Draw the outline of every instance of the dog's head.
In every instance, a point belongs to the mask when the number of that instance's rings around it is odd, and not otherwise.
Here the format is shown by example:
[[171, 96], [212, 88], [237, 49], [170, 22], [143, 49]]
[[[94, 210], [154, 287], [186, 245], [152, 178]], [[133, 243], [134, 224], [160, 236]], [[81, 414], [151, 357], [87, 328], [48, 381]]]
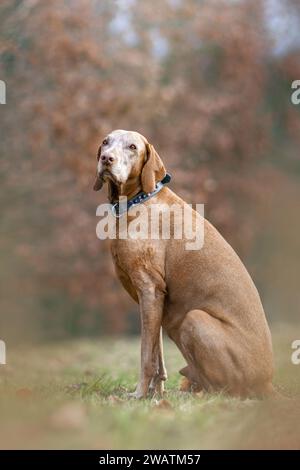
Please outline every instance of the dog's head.
[[109, 186], [109, 198], [112, 202], [121, 192], [120, 188], [124, 187], [130, 183], [139, 185], [146, 193], [152, 192], [155, 188], [155, 184], [162, 179], [166, 175], [166, 171], [162, 161], [152, 145], [148, 142], [146, 138], [137, 132], [121, 130], [115, 130], [107, 135], [100, 146], [98, 151], [97, 158], [98, 162], [97, 167], [97, 175], [93, 190], [97, 191], [101, 189], [105, 181]]

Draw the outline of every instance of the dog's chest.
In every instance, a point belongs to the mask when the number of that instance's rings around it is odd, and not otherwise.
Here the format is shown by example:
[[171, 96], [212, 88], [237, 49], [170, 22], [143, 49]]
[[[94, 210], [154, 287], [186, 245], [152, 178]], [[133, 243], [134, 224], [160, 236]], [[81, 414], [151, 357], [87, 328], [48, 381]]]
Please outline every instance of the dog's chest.
[[142, 240], [114, 240], [111, 246], [111, 251], [117, 274], [126, 290], [135, 298], [131, 291], [144, 285], [149, 285], [149, 281], [158, 285], [164, 284], [165, 271], [164, 252], [162, 245]]

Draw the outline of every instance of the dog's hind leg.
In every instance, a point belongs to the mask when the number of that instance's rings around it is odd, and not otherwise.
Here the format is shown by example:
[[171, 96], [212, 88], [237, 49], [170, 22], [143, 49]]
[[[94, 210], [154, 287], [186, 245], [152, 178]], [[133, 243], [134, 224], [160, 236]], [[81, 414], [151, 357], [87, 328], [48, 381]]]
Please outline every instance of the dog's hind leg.
[[228, 354], [228, 350], [229, 336], [225, 327], [220, 321], [204, 311], [200, 310], [192, 310], [187, 313], [177, 332], [175, 341], [186, 360], [188, 365], [179, 372], [191, 382], [191, 390], [197, 391], [202, 390], [210, 392], [220, 390], [232, 389], [237, 379], [238, 371], [233, 371], [233, 365]]
[[189, 365], [181, 371], [192, 383], [192, 391], [194, 384], [201, 389], [208, 392], [222, 391], [231, 395], [240, 397], [255, 396], [262, 396], [272, 393], [270, 366], [264, 362], [258, 363], [254, 359], [261, 347], [255, 336], [248, 333], [248, 343], [239, 330], [234, 328], [223, 321], [202, 310], [192, 310], [187, 313], [176, 334], [175, 341]]
[[179, 373], [184, 376], [183, 377], [180, 383], [180, 391], [188, 392], [199, 392], [203, 390], [203, 387], [195, 377], [195, 374], [193, 375], [191, 367], [187, 366], [185, 366], [185, 367], [179, 370]]
[[187, 366], [183, 367], [183, 368], [179, 370], [179, 373], [188, 379], [189, 379], [190, 375], [189, 372], [189, 368], [190, 367]]
[[189, 378], [190, 374], [189, 373], [189, 368], [190, 367], [186, 366], [185, 367], [179, 370], [179, 372], [183, 377], [180, 383], [180, 391], [187, 392], [193, 391], [192, 390], [192, 383], [190, 379]]

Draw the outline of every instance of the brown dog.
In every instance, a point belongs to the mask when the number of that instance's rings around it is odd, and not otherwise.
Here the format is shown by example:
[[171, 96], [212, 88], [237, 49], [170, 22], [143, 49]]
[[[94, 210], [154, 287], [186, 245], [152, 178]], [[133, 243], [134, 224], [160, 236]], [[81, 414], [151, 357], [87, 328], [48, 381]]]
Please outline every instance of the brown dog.
[[[231, 247], [208, 221], [204, 219], [204, 246], [198, 250], [186, 250], [186, 238], [175, 239], [173, 227], [170, 239], [116, 239], [112, 241], [112, 252], [117, 274], [126, 290], [139, 305], [141, 317], [141, 376], [134, 395], [137, 399], [147, 396], [148, 392], [155, 390], [162, 392], [164, 381], [167, 377], [163, 358], [162, 327], [177, 345], [188, 364], [181, 372], [195, 388], [207, 391], [223, 391], [236, 396], [263, 396], [272, 392], [273, 359], [271, 337], [259, 295], [250, 276], [238, 256]], [[165, 167], [152, 145], [139, 133], [121, 130], [109, 134], [99, 148], [97, 174], [94, 190], [99, 190], [107, 181], [110, 202], [115, 203], [121, 195], [131, 199], [141, 191], [151, 195], [157, 182], [161, 181], [166, 175]], [[193, 223], [201, 216], [168, 188], [164, 186], [158, 193], [143, 202], [143, 207], [159, 208], [160, 204], [175, 205], [192, 212]], [[135, 216], [130, 208], [127, 215], [129, 224]]]

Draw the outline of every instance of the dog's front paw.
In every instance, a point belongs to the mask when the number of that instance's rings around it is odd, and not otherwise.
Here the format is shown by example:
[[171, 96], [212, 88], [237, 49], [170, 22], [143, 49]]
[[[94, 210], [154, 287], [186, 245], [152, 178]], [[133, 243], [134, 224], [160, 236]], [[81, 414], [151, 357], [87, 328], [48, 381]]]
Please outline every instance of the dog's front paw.
[[134, 392], [129, 392], [127, 395], [128, 398], [130, 399], [134, 399], [139, 400], [144, 398], [144, 396], [142, 392], [137, 388]]
[[157, 379], [157, 377], [153, 379], [152, 380], [149, 387], [149, 392], [150, 396], [154, 396], [152, 395], [156, 394], [159, 396], [162, 396], [164, 393], [164, 380], [162, 380], [158, 377]]

